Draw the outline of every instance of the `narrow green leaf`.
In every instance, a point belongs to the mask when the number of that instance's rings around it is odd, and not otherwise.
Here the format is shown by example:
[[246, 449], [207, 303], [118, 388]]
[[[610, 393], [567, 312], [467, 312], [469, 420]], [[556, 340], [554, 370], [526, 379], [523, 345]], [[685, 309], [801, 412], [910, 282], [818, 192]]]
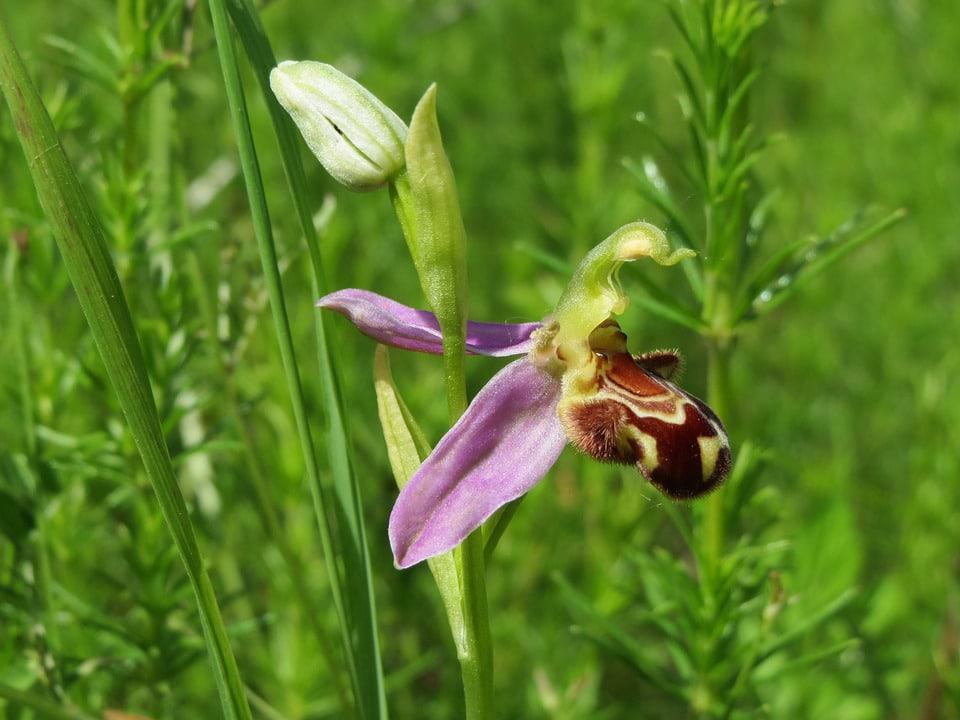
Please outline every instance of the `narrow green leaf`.
[[833, 600], [795, 625], [788, 631], [781, 634], [767, 643], [758, 655], [757, 664], [761, 663], [775, 653], [791, 644], [808, 636], [810, 632], [841, 612], [855, 600], [858, 594], [856, 590], [849, 589], [838, 596]]
[[517, 251], [529, 256], [544, 266], [563, 276], [567, 276], [573, 273], [574, 267], [569, 263], [563, 259], [531, 243], [523, 241], [518, 241], [513, 244], [513, 248]]
[[670, 144], [663, 135], [654, 126], [650, 121], [646, 114], [642, 112], [638, 112], [635, 117], [637, 121], [650, 135], [661, 150], [664, 157], [669, 158], [674, 162], [674, 166], [678, 169], [686, 180], [692, 187], [704, 190], [702, 180], [694, 175], [683, 160], [682, 153]]
[[735, 113], [743, 102], [753, 84], [759, 76], [759, 69], [754, 69], [743, 78], [738, 86], [726, 101], [726, 105], [720, 118], [718, 135], [720, 152], [725, 153], [732, 130]]
[[559, 589], [561, 597], [576, 621], [580, 624], [580, 631], [601, 648], [625, 661], [637, 672], [659, 688], [679, 698], [685, 697], [683, 688], [663, 674], [636, 640], [624, 633], [622, 627], [609, 618], [597, 611], [586, 597], [557, 572], [551, 577]]
[[378, 344], [376, 349], [374, 371], [375, 392], [377, 397], [379, 417], [385, 440], [392, 470], [399, 489], [403, 488], [432, 450], [424, 434], [416, 422], [396, 388], [392, 375], [388, 349], [383, 345]]
[[671, 321], [689, 328], [698, 332], [704, 331], [707, 326], [694, 312], [684, 306], [648, 278], [642, 275], [636, 275], [636, 281], [643, 286], [645, 293], [630, 293], [631, 300], [657, 315]]
[[753, 298], [749, 309], [744, 317], [761, 316], [771, 311], [791, 296], [806, 282], [815, 277], [857, 248], [869, 241], [876, 238], [884, 231], [904, 218], [906, 214], [905, 209], [898, 209], [870, 225], [852, 233], [845, 240], [839, 241], [834, 239], [814, 244], [794, 266], [787, 268], [781, 276], [761, 291]]
[[629, 158], [624, 158], [623, 164], [630, 174], [635, 177], [638, 182], [638, 190], [642, 196], [662, 212], [672, 227], [680, 237], [684, 246], [696, 249], [693, 232], [683, 216], [670, 199], [663, 191], [651, 182], [644, 170], [637, 162]]
[[689, 120], [697, 125], [704, 132], [706, 125], [706, 116], [698, 95], [695, 83], [691, 74], [685, 64], [681, 60], [671, 53], [666, 53], [666, 57], [671, 64], [678, 76], [684, 88], [685, 93], [693, 112]]
[[48, 115], [9, 36], [5, 23], [0, 22], [0, 83], [31, 171], [40, 202], [52, 227], [66, 267], [94, 339], [133, 436], [197, 599], [202, 628], [224, 714], [231, 720], [246, 720], [251, 717], [240, 675], [214, 593], [165, 444], [136, 331], [101, 226], [87, 200]]
[[680, 33], [684, 43], [694, 56], [699, 59], [701, 50], [699, 44], [695, 42], [688, 27], [686, 19], [681, 16], [679, 6], [672, 2], [668, 2], [666, 9], [677, 30]]
[[483, 526], [484, 555], [485, 563], [489, 563], [499, 542], [516, 513], [520, 504], [527, 495], [522, 495], [499, 509]]
[[[331, 531], [342, 556], [344, 572], [341, 577], [332, 559], [328, 567], [340, 624], [341, 638], [358, 706], [364, 718], [385, 717], [387, 712], [382, 663], [380, 655], [372, 577], [359, 485], [354, 471], [336, 361], [335, 344], [331, 342], [323, 313], [315, 312], [314, 318], [321, 386], [327, 426], [326, 448], [334, 492], [334, 503], [325, 500], [323, 507], [331, 507], [337, 519]], [[269, 73], [276, 64], [276, 58], [258, 15], [250, 0], [228, 0], [229, 11], [268, 109], [291, 194], [310, 257], [314, 295], [318, 297], [330, 291], [324, 271], [300, 153], [300, 139], [297, 130], [270, 90]], [[316, 477], [316, 487], [311, 489], [315, 498], [324, 491]], [[327, 522], [318, 511], [318, 523]]]
[[[445, 373], [448, 377], [462, 377], [467, 313], [467, 278], [465, 254], [466, 236], [461, 215], [453, 171], [444, 150], [436, 113], [437, 85], [431, 85], [419, 102], [413, 114], [405, 147], [406, 171], [395, 185], [400, 186], [403, 179], [409, 187], [409, 229], [414, 239], [411, 250], [419, 278], [428, 303], [436, 315], [443, 335], [443, 353]], [[466, 396], [449, 399], [452, 412], [458, 417], [466, 407]]]
[[[431, 450], [424, 434], [410, 412], [396, 388], [389, 365], [389, 352], [385, 346], [378, 344], [375, 357], [374, 380], [380, 421], [386, 443], [391, 466], [398, 488], [402, 489], [420, 466]], [[427, 562], [439, 590], [458, 652], [468, 652], [464, 622], [460, 582], [454, 556], [452, 551], [429, 559]]]

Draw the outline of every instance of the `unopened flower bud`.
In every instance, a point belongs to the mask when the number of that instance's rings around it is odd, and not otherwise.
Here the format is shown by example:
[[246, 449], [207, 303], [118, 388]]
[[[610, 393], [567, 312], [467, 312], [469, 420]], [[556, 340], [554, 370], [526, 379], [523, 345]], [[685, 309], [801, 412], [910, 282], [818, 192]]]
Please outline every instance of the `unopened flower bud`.
[[353, 191], [365, 191], [379, 188], [396, 175], [404, 166], [404, 144], [408, 128], [395, 113], [359, 83], [328, 64], [308, 61], [288, 61], [279, 64], [270, 74], [271, 89], [295, 122], [309, 147], [330, 175]]

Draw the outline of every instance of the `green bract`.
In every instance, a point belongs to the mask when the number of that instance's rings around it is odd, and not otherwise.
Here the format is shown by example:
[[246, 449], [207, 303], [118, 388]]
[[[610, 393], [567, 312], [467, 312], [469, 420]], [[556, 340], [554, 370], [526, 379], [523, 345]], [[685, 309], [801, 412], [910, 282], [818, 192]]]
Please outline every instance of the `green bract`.
[[[453, 169], [444, 150], [436, 113], [437, 85], [430, 85], [414, 110], [405, 147], [406, 169], [394, 182], [395, 206], [427, 301], [437, 317], [443, 337], [445, 373], [462, 374], [462, 369], [467, 313], [467, 274], [465, 254], [466, 234], [462, 220]], [[466, 397], [458, 399], [462, 405], [457, 414], [466, 406]]]
[[405, 124], [394, 112], [360, 84], [330, 65], [311, 61], [288, 61], [279, 64], [270, 74], [270, 85], [276, 97], [293, 119], [311, 150], [331, 176], [352, 190], [365, 191], [381, 187], [398, 173], [404, 166], [404, 142], [407, 132]]

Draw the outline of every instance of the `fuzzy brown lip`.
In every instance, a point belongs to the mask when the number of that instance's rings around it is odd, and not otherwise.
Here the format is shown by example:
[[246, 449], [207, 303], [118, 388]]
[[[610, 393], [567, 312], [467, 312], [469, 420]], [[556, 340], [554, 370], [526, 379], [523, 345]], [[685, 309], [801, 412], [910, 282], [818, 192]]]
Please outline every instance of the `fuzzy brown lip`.
[[728, 440], [721, 422], [707, 405], [665, 378], [661, 373], [673, 373], [679, 365], [679, 356], [671, 351], [660, 351], [637, 357], [628, 353], [604, 351], [597, 356], [595, 391], [563, 400], [559, 408], [561, 422], [571, 443], [581, 451], [602, 462], [636, 466], [644, 477], [672, 499], [689, 499], [699, 497], [717, 488], [729, 473], [731, 458]]

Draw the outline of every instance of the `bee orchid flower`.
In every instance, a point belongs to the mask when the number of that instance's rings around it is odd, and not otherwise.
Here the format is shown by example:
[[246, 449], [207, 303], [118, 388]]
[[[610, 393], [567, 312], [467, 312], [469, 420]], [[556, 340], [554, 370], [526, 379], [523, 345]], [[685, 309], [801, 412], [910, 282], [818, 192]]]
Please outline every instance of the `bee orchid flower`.
[[[447, 432], [400, 493], [389, 519], [389, 534], [396, 566], [403, 569], [454, 548], [502, 506], [524, 494], [546, 475], [568, 442], [596, 460], [634, 466], [644, 478], [674, 500], [694, 498], [714, 490], [725, 478], [731, 465], [730, 446], [721, 421], [705, 403], [673, 383], [682, 363], [677, 351], [659, 351], [635, 356], [628, 351], [626, 337], [612, 316], [626, 310], [627, 300], [617, 279], [621, 264], [647, 256], [663, 265], [671, 265], [693, 253], [684, 249], [672, 251], [662, 231], [639, 221], [621, 228], [594, 249], [583, 260], [552, 314], [539, 323], [507, 324], [468, 322], [466, 353], [491, 356], [523, 356], [503, 368], [483, 387], [458, 422]], [[398, 348], [436, 354], [442, 353], [441, 333], [433, 313], [413, 309], [368, 291], [347, 289], [323, 297], [316, 305], [345, 315], [359, 330], [378, 341]]]

